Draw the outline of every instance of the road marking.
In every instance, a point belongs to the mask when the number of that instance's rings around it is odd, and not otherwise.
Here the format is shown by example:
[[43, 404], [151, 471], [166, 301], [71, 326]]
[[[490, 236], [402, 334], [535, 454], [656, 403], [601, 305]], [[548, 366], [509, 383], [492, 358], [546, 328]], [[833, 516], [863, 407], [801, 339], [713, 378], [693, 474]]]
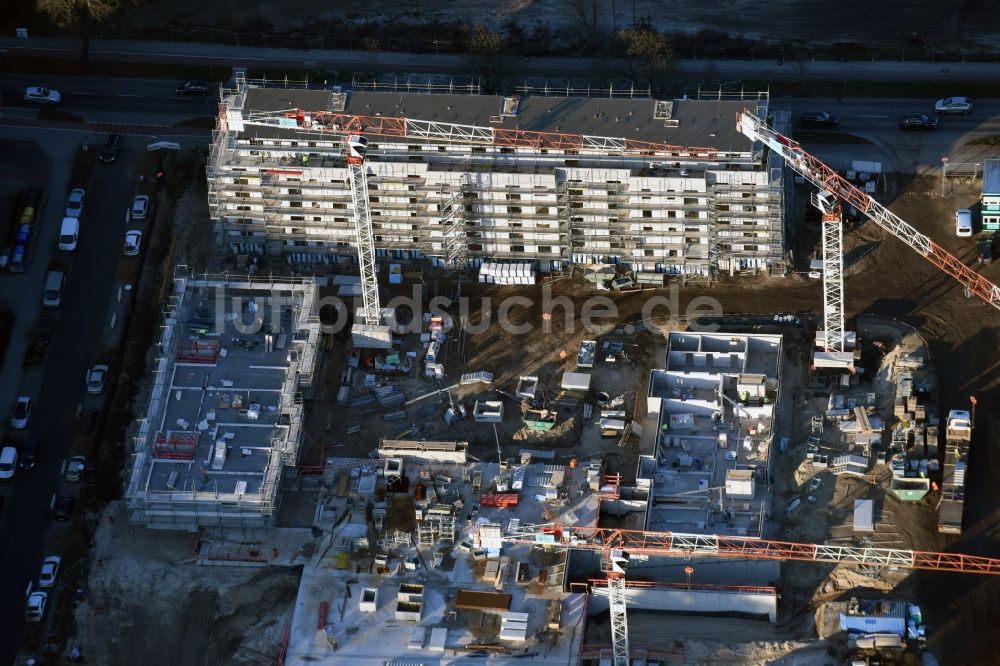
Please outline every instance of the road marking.
[[870, 118], [874, 119], [881, 118], [888, 118], [891, 116], [885, 115], [862, 115], [861, 118]]
[[119, 97], [124, 97], [137, 98], [142, 97], [142, 95], [136, 94], [117, 94], [114, 96]]
[[70, 91], [69, 94], [76, 95], [86, 95], [91, 96], [95, 94], [93, 92], [81, 91]]

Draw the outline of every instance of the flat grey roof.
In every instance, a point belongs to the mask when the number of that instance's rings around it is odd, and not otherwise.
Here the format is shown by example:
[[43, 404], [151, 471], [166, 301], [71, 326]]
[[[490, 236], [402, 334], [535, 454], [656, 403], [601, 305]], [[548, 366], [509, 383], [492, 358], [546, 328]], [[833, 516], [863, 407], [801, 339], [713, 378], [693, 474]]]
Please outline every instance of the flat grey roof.
[[[733, 101], [674, 100], [671, 117], [677, 124], [654, 119], [655, 100], [533, 96], [521, 97], [517, 116], [504, 116], [503, 122], [490, 122], [501, 114], [504, 97], [499, 96], [369, 92], [349, 92], [343, 112], [358, 115], [376, 115], [501, 128], [573, 133], [626, 138], [695, 147], [712, 147], [723, 151], [744, 152], [750, 150], [750, 141], [736, 130], [736, 113], [755, 102]], [[277, 111], [294, 109], [325, 111], [330, 108], [331, 93], [327, 91], [275, 88], [248, 88], [244, 111]], [[253, 127], [247, 130], [252, 134], [263, 128]]]
[[[288, 427], [279, 424], [279, 410], [283, 383], [288, 372], [287, 349], [264, 350], [262, 333], [242, 334], [228, 321], [223, 335], [211, 338], [220, 344], [220, 353], [215, 364], [192, 364], [177, 362], [173, 365], [165, 411], [157, 430], [163, 437], [172, 432], [197, 434], [193, 458], [172, 459], [154, 458], [149, 476], [149, 490], [204, 491], [235, 492], [237, 481], [246, 482], [246, 495], [259, 494], [277, 432]], [[212, 461], [216, 440], [227, 441], [227, 456], [222, 470], [213, 470]], [[241, 338], [256, 346], [252, 351], [233, 344], [233, 338]], [[248, 408], [255, 403], [260, 405], [259, 416], [254, 419], [248, 415]]]
[[984, 167], [983, 190], [983, 194], [1000, 194], [1000, 159], [990, 159], [985, 161]]

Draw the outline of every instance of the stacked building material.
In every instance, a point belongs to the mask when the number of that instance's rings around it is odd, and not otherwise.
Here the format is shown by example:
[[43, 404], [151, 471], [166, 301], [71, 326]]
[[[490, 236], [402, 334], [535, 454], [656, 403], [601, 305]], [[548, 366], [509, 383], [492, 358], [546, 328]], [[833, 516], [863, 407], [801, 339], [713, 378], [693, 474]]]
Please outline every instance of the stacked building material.
[[536, 276], [533, 265], [529, 263], [510, 263], [484, 262], [480, 268], [479, 283], [510, 285], [529, 285], [536, 283]]

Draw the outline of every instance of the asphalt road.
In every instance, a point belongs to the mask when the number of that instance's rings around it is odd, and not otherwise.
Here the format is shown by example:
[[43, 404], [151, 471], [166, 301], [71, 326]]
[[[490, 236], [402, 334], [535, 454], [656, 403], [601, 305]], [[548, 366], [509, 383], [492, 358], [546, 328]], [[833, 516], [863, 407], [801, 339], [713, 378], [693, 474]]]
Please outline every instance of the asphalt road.
[[[13, 662], [25, 624], [23, 614], [23, 592], [28, 582], [37, 576], [51, 522], [49, 503], [53, 494], [63, 486], [58, 473], [77, 435], [76, 410], [85, 395], [84, 378], [87, 370], [94, 362], [120, 258], [125, 225], [123, 214], [133, 194], [143, 141], [130, 139], [118, 163], [111, 165], [97, 164], [87, 195], [78, 248], [74, 256], [39, 387], [29, 385], [16, 387], [33, 395], [34, 403], [30, 426], [39, 441], [39, 462], [34, 470], [18, 470], [9, 491], [8, 505], [0, 523], [0, 571], [0, 600], [0, 665]], [[65, 177], [51, 180], [64, 186], [50, 187], [46, 194], [49, 204], [44, 210], [51, 237], [48, 244], [37, 246], [32, 268], [45, 272], [48, 251], [55, 255], [53, 233], [65, 196]], [[21, 378], [20, 366], [5, 368], [4, 389]], [[32, 285], [22, 297], [40, 301], [41, 287]], [[0, 277], [0, 292], [25, 287], [2, 282], [15, 276], [4, 275]], [[79, 142], [82, 135], [59, 132], [57, 140]], [[70, 164], [53, 163], [53, 170], [68, 171]], [[79, 492], [78, 484], [65, 484], [68, 491]], [[39, 139], [39, 143], [52, 140], [52, 135]], [[91, 133], [90, 141], [104, 138]], [[64, 561], [64, 569], [73, 563]]]
[[[907, 172], [923, 172], [940, 168], [942, 156], [951, 156], [954, 162], [963, 161], [960, 146], [973, 139], [1000, 135], [1000, 100], [978, 100], [972, 114], [941, 116], [939, 130], [932, 132], [905, 132], [898, 129], [897, 118], [902, 113], [933, 113], [933, 99], [774, 98], [771, 106], [789, 106], [796, 115], [804, 110], [825, 110], [841, 118], [840, 126], [832, 133], [855, 134], [873, 145], [847, 143], [832, 152], [826, 144], [820, 154], [845, 155], [832, 166], [840, 167], [852, 154], [857, 159], [874, 159], [886, 163], [886, 169]], [[159, 136], [182, 135], [209, 138], [208, 131], [191, 128], [177, 128], [176, 124], [196, 118], [211, 118], [217, 111], [216, 96], [188, 98], [173, 95], [175, 81], [19, 75], [0, 75], [0, 86], [8, 116], [12, 118], [31, 118], [37, 116], [38, 106], [23, 103], [21, 91], [28, 85], [44, 85], [60, 91], [64, 98], [58, 109], [80, 117], [99, 130]], [[961, 94], [960, 83], [952, 93]]]
[[[981, 162], [981, 150], [961, 146], [974, 139], [1000, 135], [1000, 100], [986, 99], [976, 101], [973, 112], [967, 115], [943, 115], [939, 117], [939, 127], [935, 132], [901, 131], [897, 124], [899, 115], [905, 113], [921, 113], [933, 116], [933, 99], [880, 99], [774, 98], [772, 106], [786, 106], [792, 108], [794, 117], [806, 110], [823, 110], [840, 117], [840, 124], [831, 134], [843, 133], [852, 134], [871, 142], [872, 146], [860, 144], [842, 144], [836, 152], [848, 156], [854, 154], [854, 159], [875, 159], [863, 156], [881, 151], [886, 169], [907, 173], [924, 172], [941, 168], [941, 157], [949, 156], [953, 163], [976, 157]], [[845, 166], [838, 160], [830, 164], [836, 168]], [[986, 150], [991, 156], [995, 149], [991, 147]], [[831, 145], [823, 144], [821, 153]]]
[[[53, 108], [76, 115], [93, 124], [113, 124], [168, 128], [179, 122], [199, 117], [211, 117], [217, 113], [218, 97], [181, 97], [174, 94], [175, 80], [114, 79], [91, 77], [40, 76], [9, 74], [0, 76], [0, 86], [5, 114], [10, 117], [35, 117], [41, 106], [22, 101], [24, 87], [41, 85], [60, 91], [63, 101]], [[189, 129], [179, 133], [190, 133]]]
[[[381, 52], [373, 59], [368, 51], [299, 50], [292, 49], [245, 47], [189, 42], [145, 42], [125, 40], [97, 39], [91, 41], [89, 55], [94, 61], [141, 62], [286, 68], [319, 68], [333, 70], [412, 72], [453, 74], [475, 73], [466, 56], [459, 54], [421, 54]], [[676, 70], [686, 76], [702, 76], [711, 72], [712, 78], [790, 80], [839, 80], [843, 79], [900, 81], [951, 80], [995, 80], [1000, 74], [1000, 63], [862, 61], [847, 62], [829, 61], [778, 62], [771, 60], [748, 61], [704, 59], [700, 60], [678, 60], [674, 64]], [[589, 75], [610, 65], [620, 68], [628, 67], [625, 62], [571, 57], [519, 58], [511, 57], [506, 68], [520, 75], [557, 77]], [[30, 38], [0, 37], [0, 48], [5, 48], [10, 55], [65, 58], [79, 56], [79, 40], [58, 38]]]

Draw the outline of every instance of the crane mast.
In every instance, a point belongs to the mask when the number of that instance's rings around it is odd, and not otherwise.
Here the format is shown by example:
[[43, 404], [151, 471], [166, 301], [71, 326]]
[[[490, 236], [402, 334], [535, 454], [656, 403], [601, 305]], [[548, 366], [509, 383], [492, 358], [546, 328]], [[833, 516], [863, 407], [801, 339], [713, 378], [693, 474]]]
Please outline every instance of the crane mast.
[[968, 294], [977, 296], [995, 308], [1000, 309], [1000, 288], [967, 266], [960, 260], [852, 184], [828, 166], [802, 149], [798, 143], [776, 131], [749, 110], [743, 110], [738, 116], [737, 129], [753, 142], [760, 142], [782, 157], [791, 168], [822, 191], [826, 191], [863, 213], [880, 227], [908, 245], [931, 263], [963, 285]]
[[380, 324], [380, 306], [375, 257], [374, 238], [369, 199], [366, 170], [364, 160], [367, 148], [367, 138], [360, 136], [349, 136], [345, 142], [346, 158], [351, 188], [357, 249], [359, 262], [361, 280], [364, 324], [375, 326]]
[[812, 194], [811, 201], [822, 213], [822, 249], [824, 305], [824, 349], [829, 352], [844, 352], [845, 328], [843, 291], [843, 246], [842, 211], [839, 203], [834, 195], [827, 191]]

